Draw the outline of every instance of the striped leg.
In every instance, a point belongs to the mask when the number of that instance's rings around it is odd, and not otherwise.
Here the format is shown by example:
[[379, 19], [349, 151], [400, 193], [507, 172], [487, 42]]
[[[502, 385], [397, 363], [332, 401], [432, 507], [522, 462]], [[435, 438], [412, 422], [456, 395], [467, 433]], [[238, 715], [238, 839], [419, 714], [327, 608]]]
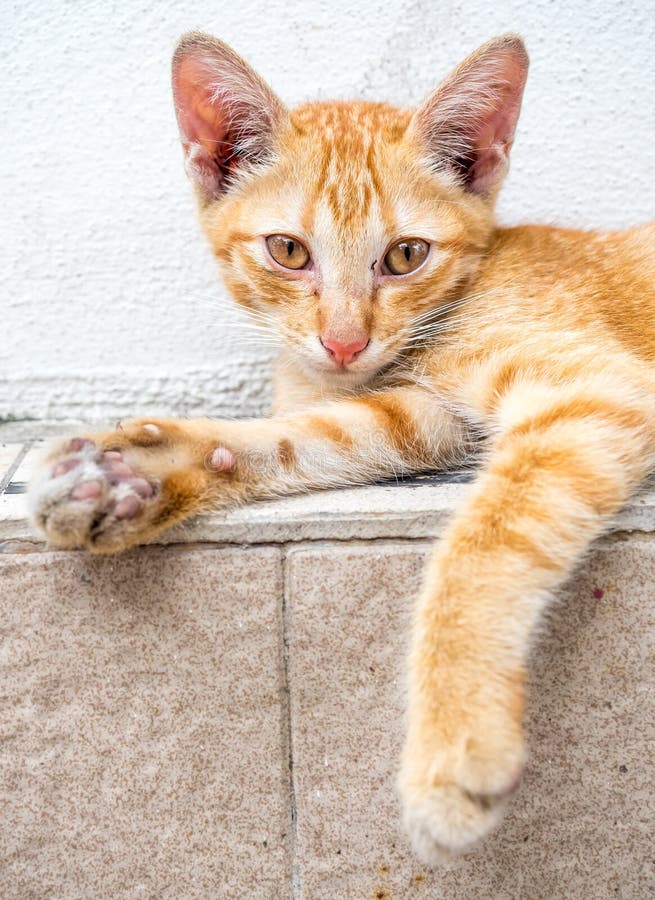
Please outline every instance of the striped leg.
[[242, 502], [351, 483], [361, 484], [399, 473], [420, 471], [446, 465], [462, 451], [461, 426], [426, 392], [416, 388], [402, 388], [384, 393], [330, 403], [300, 415], [250, 421], [175, 420], [143, 420], [127, 423], [114, 432], [58, 442], [49, 448], [30, 490], [34, 520], [52, 544], [61, 547], [84, 547], [95, 552], [116, 552], [149, 539], [163, 529], [196, 513]]
[[565, 579], [593, 539], [603, 531], [608, 518], [619, 509], [655, 462], [653, 401], [636, 401], [633, 391], [616, 404], [570, 390], [564, 395], [546, 389], [536, 410], [533, 391], [520, 398], [518, 389], [511, 400], [512, 417], [494, 444], [488, 465], [434, 553], [417, 609], [410, 660], [410, 694], [408, 728], [399, 781], [404, 808], [404, 822], [417, 854], [428, 863], [437, 862], [450, 852], [464, 851], [498, 823], [507, 798], [519, 784], [524, 760], [522, 725], [525, 674], [530, 645], [550, 593]]

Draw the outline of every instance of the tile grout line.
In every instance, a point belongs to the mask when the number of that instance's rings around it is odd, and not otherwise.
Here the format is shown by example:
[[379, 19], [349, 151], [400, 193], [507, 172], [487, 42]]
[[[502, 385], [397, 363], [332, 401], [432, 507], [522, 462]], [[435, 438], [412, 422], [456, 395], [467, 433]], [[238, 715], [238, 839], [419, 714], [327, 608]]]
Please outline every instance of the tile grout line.
[[7, 486], [11, 483], [13, 476], [22, 463], [30, 449], [32, 449], [35, 442], [33, 441], [28, 441], [23, 443], [13, 462], [9, 467], [4, 476], [0, 480], [0, 495], [3, 494]]
[[297, 809], [295, 789], [293, 742], [291, 714], [290, 658], [289, 647], [289, 630], [288, 613], [287, 546], [281, 548], [282, 582], [281, 625], [282, 649], [283, 695], [285, 699], [282, 712], [283, 735], [287, 752], [287, 774], [289, 794], [291, 874], [291, 894], [292, 900], [300, 900], [301, 894], [300, 877], [297, 860]]

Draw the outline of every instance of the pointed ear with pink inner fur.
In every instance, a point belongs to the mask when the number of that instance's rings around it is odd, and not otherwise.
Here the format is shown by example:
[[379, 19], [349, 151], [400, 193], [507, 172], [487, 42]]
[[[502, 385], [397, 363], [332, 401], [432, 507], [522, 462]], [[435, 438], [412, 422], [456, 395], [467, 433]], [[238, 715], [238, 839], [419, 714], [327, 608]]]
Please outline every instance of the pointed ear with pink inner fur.
[[173, 56], [172, 79], [175, 108], [185, 155], [186, 171], [206, 201], [216, 199], [224, 194], [240, 170], [273, 159], [276, 133], [287, 117], [286, 108], [264, 81], [226, 44], [206, 34], [194, 32], [181, 37]]
[[529, 64], [526, 49], [520, 36], [508, 34], [491, 40], [468, 57], [427, 99], [414, 113], [411, 130], [427, 149], [431, 166], [436, 170], [452, 172], [468, 191], [482, 195], [491, 195], [498, 189], [508, 169], [510, 151], [513, 141]]

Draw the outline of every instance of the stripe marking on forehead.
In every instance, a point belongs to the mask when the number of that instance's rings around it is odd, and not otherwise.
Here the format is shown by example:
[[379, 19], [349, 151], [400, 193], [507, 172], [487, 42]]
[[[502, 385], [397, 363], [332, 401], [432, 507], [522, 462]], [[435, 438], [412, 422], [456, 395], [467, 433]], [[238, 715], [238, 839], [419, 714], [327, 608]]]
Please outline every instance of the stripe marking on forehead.
[[337, 230], [345, 235], [354, 235], [364, 228], [374, 200], [386, 226], [391, 226], [394, 217], [385, 200], [384, 181], [379, 172], [376, 157], [376, 146], [398, 141], [404, 131], [405, 123], [396, 110], [373, 104], [319, 104], [302, 109], [301, 114], [305, 126], [312, 125], [304, 133], [313, 135], [315, 142], [315, 171], [317, 176], [314, 188], [305, 205], [302, 216], [302, 226], [308, 233], [315, 220], [316, 205], [325, 203]]

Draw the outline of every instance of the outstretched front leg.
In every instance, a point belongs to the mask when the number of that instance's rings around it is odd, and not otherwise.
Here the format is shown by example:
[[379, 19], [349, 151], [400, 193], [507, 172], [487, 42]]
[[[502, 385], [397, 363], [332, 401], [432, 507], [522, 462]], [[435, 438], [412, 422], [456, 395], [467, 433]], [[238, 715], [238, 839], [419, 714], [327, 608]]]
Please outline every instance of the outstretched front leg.
[[549, 595], [571, 571], [592, 540], [605, 529], [608, 518], [620, 508], [655, 463], [655, 398], [630, 386], [622, 390], [618, 376], [611, 396], [599, 397], [598, 392], [572, 386], [565, 389], [518, 386], [506, 397], [499, 413], [501, 431], [492, 448], [489, 462], [437, 549], [429, 568], [416, 615], [410, 662], [409, 720], [399, 782], [404, 808], [404, 821], [416, 852], [427, 863], [439, 862], [450, 853], [466, 850], [498, 823], [508, 796], [518, 787], [524, 762], [522, 723], [526, 666], [532, 638]]
[[351, 483], [363, 483], [400, 473], [443, 467], [453, 461], [462, 448], [462, 427], [430, 394], [418, 388], [407, 387], [318, 406], [300, 415], [260, 420], [235, 421], [147, 419], [127, 423], [111, 432], [60, 441], [48, 448], [30, 490], [34, 521], [55, 547], [84, 547], [92, 552], [111, 553], [148, 540], [162, 530], [194, 514], [247, 501]]

